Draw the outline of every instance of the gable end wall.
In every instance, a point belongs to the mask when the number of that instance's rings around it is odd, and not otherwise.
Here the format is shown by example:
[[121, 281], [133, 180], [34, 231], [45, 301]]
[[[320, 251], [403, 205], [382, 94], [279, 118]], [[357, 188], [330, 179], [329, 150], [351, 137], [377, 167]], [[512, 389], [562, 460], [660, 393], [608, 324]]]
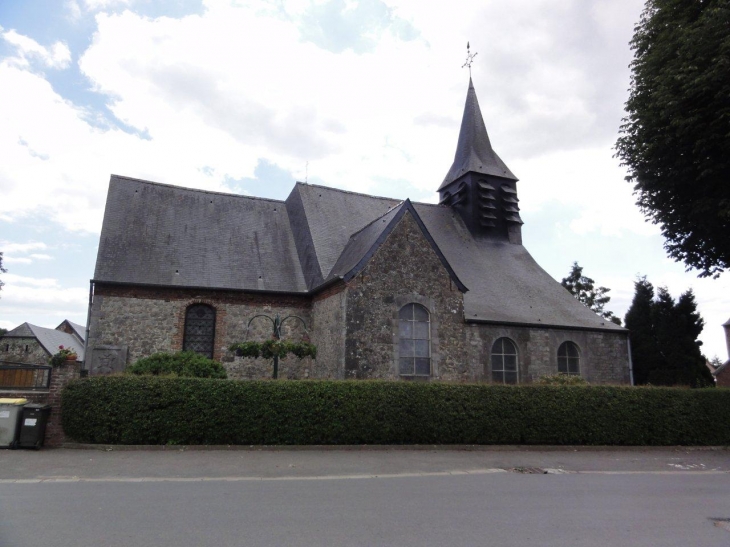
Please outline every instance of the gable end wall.
[[[0, 339], [0, 361], [12, 363], [22, 363], [43, 365], [47, 365], [48, 361], [51, 356], [41, 345], [36, 338], [29, 337], [25, 338], [6, 337]], [[9, 346], [6, 352], [6, 346]], [[28, 351], [25, 350], [27, 345]]]
[[465, 359], [463, 312], [463, 297], [409, 211], [402, 218], [362, 271], [347, 284], [346, 311], [345, 377], [352, 378], [400, 379], [397, 366], [398, 312], [403, 305], [412, 302], [424, 305], [430, 312], [432, 344], [432, 369], [434, 378], [455, 381], [474, 380], [473, 374]]

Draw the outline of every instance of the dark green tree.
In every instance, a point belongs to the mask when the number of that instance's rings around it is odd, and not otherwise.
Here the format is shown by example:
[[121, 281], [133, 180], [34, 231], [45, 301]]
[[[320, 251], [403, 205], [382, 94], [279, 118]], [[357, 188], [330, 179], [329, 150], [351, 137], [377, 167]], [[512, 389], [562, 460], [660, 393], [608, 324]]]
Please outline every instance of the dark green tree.
[[653, 286], [644, 276], [635, 281], [635, 294], [631, 305], [625, 317], [625, 327], [630, 330], [631, 350], [634, 380], [635, 384], [640, 385], [648, 383], [649, 371], [659, 367], [659, 353], [653, 323], [653, 312], [654, 290]]
[[657, 289], [655, 297], [653, 286], [643, 277], [635, 281], [635, 295], [631, 306], [626, 315], [625, 322], [631, 333], [631, 348], [635, 384], [667, 385], [687, 385], [693, 387], [708, 387], [714, 385], [713, 378], [706, 366], [700, 348], [702, 343], [697, 339], [704, 327], [704, 322], [697, 310], [697, 306], [691, 289], [682, 294], [676, 303], [665, 287]]
[[638, 205], [646, 216], [661, 227], [668, 253], [672, 258], [700, 271], [700, 277], [718, 275], [730, 265], [730, 112], [730, 2], [726, 0], [648, 0], [631, 42], [634, 53], [630, 94], [616, 147], [617, 155], [628, 169], [628, 181], [633, 183]]
[[583, 269], [576, 260], [573, 264], [569, 275], [561, 280], [561, 285], [569, 291], [573, 296], [587, 307], [599, 315], [619, 325], [621, 324], [621, 320], [610, 311], [604, 309], [610, 298], [607, 294], [611, 290], [604, 287], [595, 287], [595, 280], [583, 275]]

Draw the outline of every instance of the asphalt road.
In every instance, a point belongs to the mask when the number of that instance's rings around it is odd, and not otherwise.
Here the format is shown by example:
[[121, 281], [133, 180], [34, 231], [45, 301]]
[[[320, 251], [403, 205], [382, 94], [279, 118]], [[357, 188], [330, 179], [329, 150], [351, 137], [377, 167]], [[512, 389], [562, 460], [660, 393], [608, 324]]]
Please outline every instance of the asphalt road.
[[[654, 451], [424, 451], [186, 452], [112, 452], [57, 450], [39, 452], [0, 452], [0, 547], [182, 546], [443, 546], [730, 546], [730, 453], [676, 450]], [[548, 469], [548, 474], [524, 473]]]

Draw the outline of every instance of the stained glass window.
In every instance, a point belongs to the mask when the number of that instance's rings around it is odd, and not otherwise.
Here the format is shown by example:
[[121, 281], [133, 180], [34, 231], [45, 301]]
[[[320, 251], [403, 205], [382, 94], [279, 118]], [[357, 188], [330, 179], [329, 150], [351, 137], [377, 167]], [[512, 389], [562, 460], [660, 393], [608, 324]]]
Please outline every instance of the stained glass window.
[[193, 351], [199, 353], [213, 359], [215, 328], [216, 311], [213, 307], [203, 304], [196, 304], [188, 307], [186, 314], [185, 323], [183, 350], [188, 351]]

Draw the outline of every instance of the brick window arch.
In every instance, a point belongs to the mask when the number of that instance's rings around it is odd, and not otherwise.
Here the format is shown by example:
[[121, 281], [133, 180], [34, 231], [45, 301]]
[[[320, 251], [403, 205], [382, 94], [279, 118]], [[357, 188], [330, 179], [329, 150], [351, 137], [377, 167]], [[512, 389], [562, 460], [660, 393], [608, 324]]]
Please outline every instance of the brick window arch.
[[430, 315], [427, 309], [420, 304], [410, 303], [402, 307], [399, 312], [399, 375], [404, 376], [431, 376], [431, 346]]
[[505, 337], [496, 340], [492, 347], [491, 354], [492, 383], [514, 384], [518, 383], [518, 357], [517, 348], [513, 341]]
[[576, 344], [567, 340], [561, 344], [558, 350], [558, 372], [573, 375], [580, 375], [580, 355], [579, 350]]
[[193, 351], [213, 359], [215, 333], [216, 311], [214, 307], [204, 304], [193, 304], [186, 309], [185, 320], [183, 346], [183, 351]]

